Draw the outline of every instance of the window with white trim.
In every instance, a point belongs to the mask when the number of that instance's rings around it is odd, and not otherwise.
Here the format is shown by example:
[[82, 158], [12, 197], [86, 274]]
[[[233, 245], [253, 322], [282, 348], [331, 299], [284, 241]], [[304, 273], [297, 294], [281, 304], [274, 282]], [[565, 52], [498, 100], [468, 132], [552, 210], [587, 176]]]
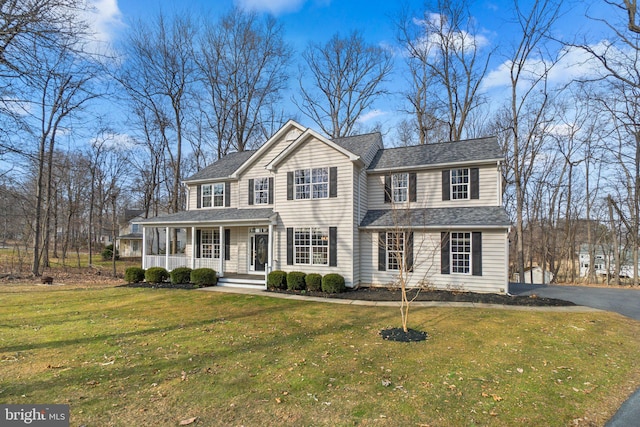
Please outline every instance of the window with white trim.
[[201, 258], [211, 258], [220, 259], [220, 235], [219, 230], [207, 229], [203, 229], [200, 233], [200, 254]]
[[392, 185], [393, 203], [399, 203], [406, 202], [408, 199], [408, 195], [409, 177], [408, 173], [399, 173], [395, 174], [392, 174]]
[[399, 271], [404, 264], [405, 238], [405, 232], [387, 232], [386, 236], [387, 270], [395, 270]]
[[210, 184], [205, 184], [201, 186], [201, 207], [205, 208], [213, 206], [212, 205], [212, 185]]
[[303, 169], [295, 170], [294, 174], [295, 196], [295, 200], [328, 198], [329, 194], [329, 169], [325, 167], [323, 168]]
[[216, 207], [220, 207], [224, 206], [224, 198], [225, 184], [223, 183], [215, 183], [217, 184], [213, 184], [213, 206]]
[[450, 239], [451, 273], [470, 274], [471, 270], [471, 232], [452, 232]]
[[294, 228], [294, 258], [295, 264], [320, 265], [328, 265], [329, 239], [329, 235], [328, 231], [321, 228], [308, 227]]
[[254, 204], [258, 205], [259, 204], [269, 204], [269, 178], [267, 177], [265, 178], [258, 178], [254, 179]]
[[463, 169], [451, 169], [451, 198], [454, 200], [465, 199], [469, 199], [469, 168]]

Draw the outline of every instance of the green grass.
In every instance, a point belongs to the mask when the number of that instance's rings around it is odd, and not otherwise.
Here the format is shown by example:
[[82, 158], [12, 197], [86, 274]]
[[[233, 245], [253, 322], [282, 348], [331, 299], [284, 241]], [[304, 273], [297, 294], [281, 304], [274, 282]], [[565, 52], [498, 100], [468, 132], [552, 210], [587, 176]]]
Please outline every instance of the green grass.
[[420, 343], [383, 342], [378, 330], [400, 324], [400, 314], [396, 308], [377, 308], [189, 291], [117, 288], [73, 289], [62, 287], [3, 286], [0, 290], [0, 403], [70, 403], [72, 425], [178, 425], [181, 420], [197, 417], [196, 425], [412, 425], [451, 426], [572, 425], [603, 425], [640, 381], [640, 368], [636, 362], [640, 354], [640, 324], [618, 315], [603, 313], [564, 313], [457, 308], [414, 308], [410, 320], [411, 327], [429, 332], [429, 341]]

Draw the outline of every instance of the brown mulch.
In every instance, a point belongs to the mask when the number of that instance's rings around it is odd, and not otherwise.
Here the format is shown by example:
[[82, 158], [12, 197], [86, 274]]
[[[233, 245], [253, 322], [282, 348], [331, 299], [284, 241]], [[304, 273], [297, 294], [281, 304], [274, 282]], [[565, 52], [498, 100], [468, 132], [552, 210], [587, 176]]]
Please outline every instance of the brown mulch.
[[[556, 299], [539, 297], [535, 295], [529, 296], [514, 296], [503, 294], [437, 290], [418, 290], [412, 289], [407, 291], [409, 301], [465, 302], [491, 304], [525, 306], [576, 306], [572, 302]], [[401, 301], [401, 291], [397, 289], [374, 287], [365, 287], [336, 294], [329, 294], [321, 292], [277, 290], [268, 290], [274, 292], [321, 297], [370, 301]]]

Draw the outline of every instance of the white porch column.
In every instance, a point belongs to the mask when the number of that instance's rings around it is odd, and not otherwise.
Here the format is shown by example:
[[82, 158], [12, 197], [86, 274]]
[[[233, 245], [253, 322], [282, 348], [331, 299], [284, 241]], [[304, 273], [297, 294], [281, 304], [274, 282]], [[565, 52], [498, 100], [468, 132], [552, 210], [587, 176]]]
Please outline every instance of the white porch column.
[[146, 257], [147, 253], [146, 240], [146, 227], [143, 226], [142, 233], [142, 269], [146, 269]]
[[219, 274], [218, 272], [219, 277], [224, 277], [224, 264], [225, 254], [224, 250], [225, 246], [225, 240], [224, 227], [219, 225], [220, 247], [219, 271]]
[[165, 227], [165, 269], [169, 270], [169, 258], [170, 246], [169, 247], [170, 240], [169, 242], [170, 236], [170, 231], [169, 226]]
[[192, 242], [191, 249], [191, 268], [195, 270], [196, 246], [197, 242], [196, 241], [196, 230], [195, 226], [191, 226], [191, 238], [192, 236], [191, 244]]
[[267, 283], [268, 275], [271, 271], [273, 267], [273, 224], [270, 223], [268, 230], [268, 253], [267, 264], [265, 270], [265, 288]]

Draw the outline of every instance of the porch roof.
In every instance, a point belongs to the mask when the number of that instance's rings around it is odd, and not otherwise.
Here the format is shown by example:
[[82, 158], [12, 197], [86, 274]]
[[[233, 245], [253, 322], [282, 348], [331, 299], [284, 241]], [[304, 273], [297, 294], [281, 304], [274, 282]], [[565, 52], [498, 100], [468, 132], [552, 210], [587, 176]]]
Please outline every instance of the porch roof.
[[165, 215], [150, 218], [135, 222], [147, 226], [172, 226], [201, 225], [206, 224], [227, 225], [255, 223], [269, 223], [276, 215], [271, 208], [244, 209], [230, 208], [222, 208], [220, 209], [201, 209], [186, 211]]
[[509, 228], [511, 224], [508, 215], [502, 206], [480, 206], [478, 207], [457, 207], [435, 208], [407, 209], [368, 210], [360, 225], [361, 228], [412, 228], [416, 229], [427, 228], [447, 229], [452, 228], [498, 228], [502, 229]]

